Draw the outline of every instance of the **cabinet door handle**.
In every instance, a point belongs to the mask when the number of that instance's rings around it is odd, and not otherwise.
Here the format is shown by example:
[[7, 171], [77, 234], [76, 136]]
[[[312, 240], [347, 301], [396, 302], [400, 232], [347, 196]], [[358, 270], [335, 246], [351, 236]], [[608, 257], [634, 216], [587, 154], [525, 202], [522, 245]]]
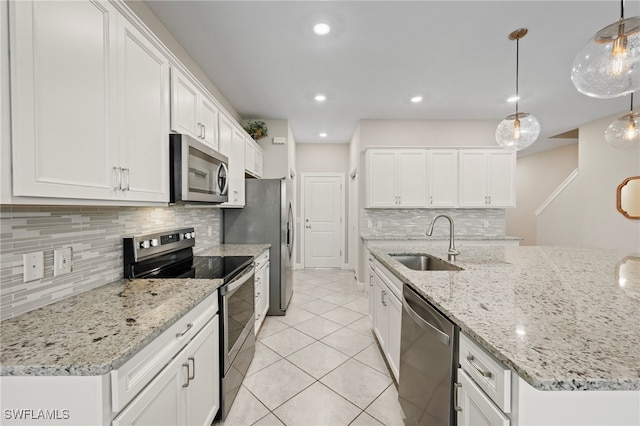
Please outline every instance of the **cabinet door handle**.
[[187, 368], [187, 379], [186, 383], [182, 385], [183, 388], [188, 387], [190, 382], [189, 368], [189, 364], [187, 363], [183, 363], [182, 366]]
[[387, 291], [381, 291], [381, 302], [383, 306], [387, 306], [386, 298], [385, 297], [387, 293], [385, 292]]
[[113, 168], [116, 173], [117, 179], [117, 185], [112, 188], [115, 190], [122, 190], [122, 171], [121, 167], [114, 166]]
[[491, 196], [488, 196], [488, 204], [491, 205]]
[[431, 195], [429, 198], [429, 204], [432, 205], [433, 203], [433, 198]]
[[202, 139], [206, 139], [206, 127], [203, 123], [202, 128]]
[[479, 373], [484, 377], [488, 378], [492, 378], [492, 374], [493, 373], [482, 370], [477, 364], [474, 363], [475, 359], [473, 355], [468, 355], [466, 358], [470, 365]]
[[196, 370], [195, 361], [194, 357], [190, 357], [189, 356], [188, 361], [192, 363], [193, 367], [192, 366], [193, 370], [192, 376], [188, 376], [188, 379], [191, 380], [195, 380]]
[[193, 326], [192, 322], [187, 325], [187, 327], [184, 332], [180, 333], [177, 333], [176, 336], [178, 338], [183, 337]]
[[126, 184], [122, 190], [125, 191], [129, 191], [130, 189], [130, 169], [128, 168], [122, 168], [122, 171], [123, 173], [126, 177]]
[[459, 407], [458, 402], [458, 389], [462, 388], [462, 384], [458, 383], [454, 383], [454, 410], [458, 412], [464, 411], [462, 409], [462, 407]]

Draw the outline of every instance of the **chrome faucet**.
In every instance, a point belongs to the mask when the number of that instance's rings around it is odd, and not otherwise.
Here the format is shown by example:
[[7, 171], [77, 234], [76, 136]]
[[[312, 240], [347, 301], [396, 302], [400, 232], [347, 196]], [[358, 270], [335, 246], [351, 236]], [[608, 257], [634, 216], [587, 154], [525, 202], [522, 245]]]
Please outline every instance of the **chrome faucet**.
[[449, 261], [455, 261], [456, 256], [461, 253], [455, 248], [454, 239], [454, 223], [452, 219], [447, 215], [442, 214], [435, 217], [426, 231], [426, 235], [431, 236], [433, 232], [433, 230], [435, 223], [438, 218], [443, 217], [449, 221], [450, 225], [450, 232], [449, 247], [447, 252]]

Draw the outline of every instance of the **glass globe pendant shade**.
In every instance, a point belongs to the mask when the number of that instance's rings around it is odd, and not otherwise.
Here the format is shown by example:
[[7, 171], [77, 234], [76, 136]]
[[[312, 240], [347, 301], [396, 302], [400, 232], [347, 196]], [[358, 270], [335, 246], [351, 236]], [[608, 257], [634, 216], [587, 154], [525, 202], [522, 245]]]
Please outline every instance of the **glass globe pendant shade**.
[[598, 98], [612, 98], [622, 96], [640, 89], [640, 17], [632, 17], [626, 19], [622, 19], [600, 30], [582, 49], [576, 56], [573, 63], [571, 77], [573, 83], [577, 90], [588, 96]]
[[526, 148], [533, 144], [538, 138], [540, 131], [540, 125], [537, 119], [529, 113], [521, 112], [507, 116], [498, 126], [495, 133], [498, 144], [503, 148], [509, 150], [521, 150]]
[[635, 113], [631, 112], [613, 121], [608, 127], [605, 132], [605, 138], [608, 144], [617, 149], [629, 149], [640, 144], [640, 113]]

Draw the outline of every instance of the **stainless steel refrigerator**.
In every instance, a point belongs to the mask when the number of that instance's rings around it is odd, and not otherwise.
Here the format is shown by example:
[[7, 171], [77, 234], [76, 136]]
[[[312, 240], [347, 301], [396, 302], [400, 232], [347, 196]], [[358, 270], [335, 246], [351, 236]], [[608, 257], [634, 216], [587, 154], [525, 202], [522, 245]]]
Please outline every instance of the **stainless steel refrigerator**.
[[223, 215], [223, 225], [224, 231], [223, 240], [225, 244], [245, 243], [258, 244], [271, 244], [270, 253], [270, 280], [269, 315], [285, 315], [288, 306], [293, 292], [292, 277], [292, 257], [294, 246], [294, 221], [291, 197], [291, 180], [284, 179], [246, 179], [246, 200], [244, 209], [225, 209]]

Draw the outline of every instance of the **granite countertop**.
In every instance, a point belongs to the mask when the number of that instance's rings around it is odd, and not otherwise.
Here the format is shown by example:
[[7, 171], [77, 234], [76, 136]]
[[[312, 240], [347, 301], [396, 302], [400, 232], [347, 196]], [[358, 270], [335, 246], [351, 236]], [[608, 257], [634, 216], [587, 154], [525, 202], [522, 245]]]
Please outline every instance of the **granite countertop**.
[[271, 246], [270, 244], [221, 244], [221, 245], [211, 247], [198, 251], [197, 256], [251, 256], [255, 257], [261, 255], [265, 250], [269, 250]]
[[410, 270], [391, 257], [389, 253], [427, 253], [446, 260], [446, 248], [430, 246], [416, 242], [408, 242], [390, 246], [369, 247], [372, 254], [402, 280], [416, 290], [494, 356], [518, 373], [524, 380], [539, 390], [640, 390], [640, 256], [636, 254], [626, 256], [615, 251], [598, 249], [525, 246], [466, 246], [455, 263], [466, 270], [458, 272], [436, 271], [423, 272]]
[[0, 322], [0, 374], [4, 376], [11, 375], [46, 375], [50, 376], [71, 375], [103, 375], [123, 364], [218, 288], [223, 282], [218, 279], [123, 279], [4, 321]]

